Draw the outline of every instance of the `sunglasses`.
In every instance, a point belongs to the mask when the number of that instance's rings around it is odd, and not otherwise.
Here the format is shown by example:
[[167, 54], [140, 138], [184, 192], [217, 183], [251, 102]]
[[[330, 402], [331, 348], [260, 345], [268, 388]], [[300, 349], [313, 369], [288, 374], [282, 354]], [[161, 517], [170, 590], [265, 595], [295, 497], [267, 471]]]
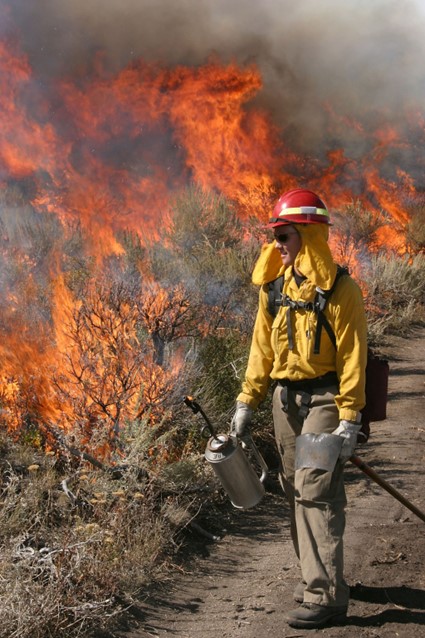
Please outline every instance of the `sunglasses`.
[[298, 233], [296, 232], [289, 232], [291, 233], [287, 233], [275, 234], [274, 237], [275, 240], [282, 244], [286, 244], [291, 237], [291, 236], [298, 235]]

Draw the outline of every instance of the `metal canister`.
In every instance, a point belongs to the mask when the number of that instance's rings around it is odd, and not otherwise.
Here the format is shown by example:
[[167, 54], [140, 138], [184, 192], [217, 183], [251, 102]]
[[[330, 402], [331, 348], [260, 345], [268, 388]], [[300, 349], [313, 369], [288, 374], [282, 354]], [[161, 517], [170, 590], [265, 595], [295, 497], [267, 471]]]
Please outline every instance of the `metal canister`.
[[265, 494], [265, 489], [263, 483], [267, 475], [267, 465], [252, 440], [249, 443], [263, 471], [260, 478], [250, 463], [239, 442], [235, 438], [222, 434], [209, 438], [205, 452], [205, 458], [212, 466], [223, 488], [228, 495], [234, 507], [244, 509], [257, 505]]

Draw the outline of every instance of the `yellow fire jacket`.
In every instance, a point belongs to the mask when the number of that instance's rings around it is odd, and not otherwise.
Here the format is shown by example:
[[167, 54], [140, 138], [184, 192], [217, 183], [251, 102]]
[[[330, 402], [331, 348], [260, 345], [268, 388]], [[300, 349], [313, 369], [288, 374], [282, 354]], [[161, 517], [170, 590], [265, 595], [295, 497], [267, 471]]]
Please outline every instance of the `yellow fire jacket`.
[[241, 394], [236, 398], [255, 409], [266, 396], [270, 384], [279, 379], [298, 381], [317, 377], [334, 370], [339, 378], [339, 392], [335, 397], [340, 419], [356, 420], [358, 413], [365, 405], [365, 371], [367, 356], [367, 327], [362, 295], [359, 286], [348, 276], [341, 276], [326, 305], [325, 314], [335, 334], [336, 340], [336, 350], [324, 329], [322, 330], [319, 355], [313, 353], [316, 328], [316, 314], [311, 310], [297, 309], [291, 313], [293, 337], [293, 349], [289, 350], [286, 308], [280, 308], [274, 319], [268, 311], [268, 283], [284, 273], [285, 279], [283, 292], [296, 301], [310, 302], [314, 300], [317, 286], [324, 290], [331, 288], [336, 276], [337, 266], [333, 260], [327, 241], [329, 228], [323, 224], [310, 225], [295, 225], [302, 238], [302, 245], [294, 264], [306, 278], [298, 288], [291, 267], [285, 270], [274, 242], [265, 246], [255, 267], [252, 278], [254, 284], [260, 285], [259, 302], [247, 368]]

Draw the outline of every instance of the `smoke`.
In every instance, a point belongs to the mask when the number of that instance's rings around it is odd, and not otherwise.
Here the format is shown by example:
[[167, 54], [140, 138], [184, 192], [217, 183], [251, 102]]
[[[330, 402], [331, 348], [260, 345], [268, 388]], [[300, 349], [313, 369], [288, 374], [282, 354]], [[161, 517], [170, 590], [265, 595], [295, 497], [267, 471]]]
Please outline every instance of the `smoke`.
[[[425, 40], [424, 36], [425, 15], [422, 0], [345, 0], [300, 0], [296, 3], [289, 0], [138, 0], [0, 0], [0, 5], [8, 6], [31, 64], [40, 75], [55, 76], [76, 73], [96, 49], [104, 50], [109, 68], [118, 70], [138, 58], [173, 65], [201, 65], [213, 54], [224, 62], [235, 60], [241, 64], [256, 63], [263, 75], [264, 89], [255, 102], [268, 110], [276, 123], [294, 143], [305, 150], [317, 149], [323, 141], [326, 123], [325, 104], [339, 115], [364, 122], [374, 119], [374, 125], [384, 122], [401, 126], [408, 108], [422, 111], [425, 100]], [[347, 130], [345, 146], [355, 145]], [[361, 152], [361, 146], [352, 152]], [[345, 135], [340, 129], [337, 136]]]

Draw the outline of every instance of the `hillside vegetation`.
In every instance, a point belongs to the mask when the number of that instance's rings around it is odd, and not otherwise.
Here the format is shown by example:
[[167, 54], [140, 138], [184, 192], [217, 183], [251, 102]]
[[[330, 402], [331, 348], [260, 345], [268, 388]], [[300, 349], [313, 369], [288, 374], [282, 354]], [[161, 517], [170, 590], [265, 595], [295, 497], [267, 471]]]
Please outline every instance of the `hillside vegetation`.
[[[193, 415], [183, 403], [183, 396], [194, 395], [215, 425], [227, 431], [247, 358], [258, 294], [249, 277], [261, 246], [270, 236], [256, 219], [241, 222], [229, 201], [192, 186], [176, 200], [171, 221], [158, 227], [158, 238], [143, 242], [135, 233], [124, 233], [116, 238], [123, 250], [100, 260], [81, 226], [65, 227], [55, 217], [37, 214], [28, 206], [22, 207], [17, 192], [7, 192], [1, 205], [1, 287], [4, 307], [1, 325], [0, 414], [1, 487], [0, 526], [0, 597], [1, 635], [10, 638], [89, 635], [94, 628], [105, 627], [170, 568], [184, 538], [184, 529], [196, 527], [196, 520], [208, 503], [223, 496], [203, 458], [202, 419]], [[378, 250], [377, 233], [390, 219], [365, 209], [358, 201], [336, 213], [331, 241], [337, 262], [348, 266], [364, 291], [371, 345], [378, 353], [391, 333], [405, 334], [424, 319], [425, 281], [425, 220], [422, 209], [413, 210], [407, 227], [392, 229], [405, 237], [405, 253]], [[256, 435], [272, 448], [268, 404], [258, 410]], [[20, 210], [19, 223], [14, 220], [17, 206]]]

